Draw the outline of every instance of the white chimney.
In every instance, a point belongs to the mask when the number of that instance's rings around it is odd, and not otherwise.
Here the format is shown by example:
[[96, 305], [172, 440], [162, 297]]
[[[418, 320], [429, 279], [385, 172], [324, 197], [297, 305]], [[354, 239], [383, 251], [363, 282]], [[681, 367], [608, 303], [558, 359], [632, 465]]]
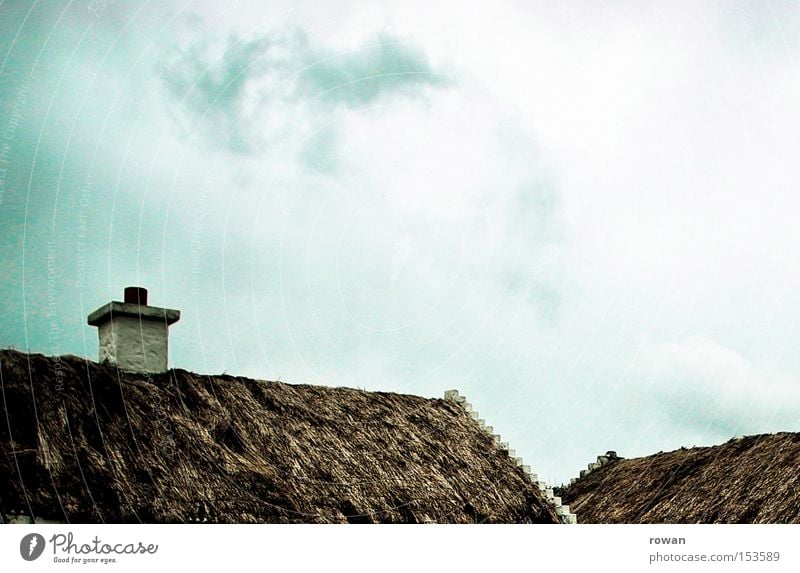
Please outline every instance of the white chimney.
[[99, 361], [115, 365], [121, 369], [139, 372], [159, 373], [168, 370], [168, 327], [180, 319], [180, 310], [147, 306], [147, 290], [140, 287], [126, 287], [124, 291], [124, 302], [111, 301], [88, 315], [88, 324], [98, 327], [99, 343]]

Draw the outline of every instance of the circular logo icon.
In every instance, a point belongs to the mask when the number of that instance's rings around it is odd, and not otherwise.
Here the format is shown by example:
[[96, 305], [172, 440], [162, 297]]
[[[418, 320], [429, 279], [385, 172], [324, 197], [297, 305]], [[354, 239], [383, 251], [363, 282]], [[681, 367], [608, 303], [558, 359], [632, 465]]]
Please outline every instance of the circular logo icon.
[[45, 548], [45, 538], [41, 535], [37, 533], [32, 533], [24, 536], [20, 543], [20, 553], [23, 559], [27, 561], [33, 561], [40, 557]]

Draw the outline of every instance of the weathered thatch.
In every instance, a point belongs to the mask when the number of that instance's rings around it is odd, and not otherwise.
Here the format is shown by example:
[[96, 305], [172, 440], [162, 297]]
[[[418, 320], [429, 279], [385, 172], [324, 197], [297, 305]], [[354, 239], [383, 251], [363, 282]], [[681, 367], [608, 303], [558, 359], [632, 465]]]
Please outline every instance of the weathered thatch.
[[251, 380], [229, 376], [202, 376], [176, 369], [160, 375], [131, 374], [75, 357], [49, 357], [0, 350], [3, 408], [0, 425], [0, 515], [23, 514], [51, 520], [74, 522], [364, 522], [558, 522], [553, 509], [514, 463], [459, 406], [440, 400], [397, 394]]
[[641, 458], [615, 460], [593, 471], [567, 488], [561, 496], [579, 516], [582, 523], [800, 523], [800, 433], [780, 433], [736, 438], [720, 446], [683, 449]]

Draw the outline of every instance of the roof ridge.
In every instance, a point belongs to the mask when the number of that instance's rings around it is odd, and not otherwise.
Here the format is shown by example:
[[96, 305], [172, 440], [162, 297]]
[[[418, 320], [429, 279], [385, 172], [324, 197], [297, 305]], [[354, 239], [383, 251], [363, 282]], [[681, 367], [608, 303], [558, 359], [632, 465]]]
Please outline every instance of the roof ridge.
[[615, 461], [623, 460], [624, 458], [617, 455], [616, 451], [610, 450], [603, 455], [598, 455], [595, 462], [590, 462], [585, 469], [580, 470], [578, 477], [574, 477], [570, 479], [569, 486], [573, 485], [592, 472], [601, 467]]
[[486, 433], [490, 435], [497, 446], [502, 450], [506, 451], [508, 455], [522, 471], [528, 480], [538, 488], [547, 502], [553, 506], [560, 521], [565, 524], [577, 524], [577, 515], [570, 511], [569, 506], [561, 503], [561, 498], [555, 495], [552, 488], [548, 487], [544, 481], [539, 481], [537, 474], [532, 472], [530, 465], [526, 465], [521, 457], [517, 457], [515, 451], [509, 447], [508, 443], [503, 441], [500, 435], [494, 433], [494, 428], [486, 424], [485, 420], [481, 418], [470, 402], [454, 388], [444, 392], [444, 400], [461, 406], [480, 427]]

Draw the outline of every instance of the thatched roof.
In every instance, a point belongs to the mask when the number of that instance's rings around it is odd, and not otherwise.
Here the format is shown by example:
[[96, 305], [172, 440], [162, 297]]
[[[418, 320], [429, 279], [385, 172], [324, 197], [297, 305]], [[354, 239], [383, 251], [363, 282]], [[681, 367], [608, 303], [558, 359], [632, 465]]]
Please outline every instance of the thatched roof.
[[719, 446], [682, 449], [641, 458], [614, 460], [590, 472], [562, 492], [562, 498], [580, 517], [581, 523], [800, 523], [800, 433], [780, 433], [737, 438]]
[[132, 374], [72, 356], [49, 357], [6, 350], [0, 351], [3, 410], [0, 422], [0, 515], [24, 514], [50, 520], [74, 522], [349, 522], [558, 522], [553, 508], [524, 474], [461, 407], [443, 400], [351, 389], [266, 382], [228, 376], [202, 376], [178, 369], [156, 375]]

